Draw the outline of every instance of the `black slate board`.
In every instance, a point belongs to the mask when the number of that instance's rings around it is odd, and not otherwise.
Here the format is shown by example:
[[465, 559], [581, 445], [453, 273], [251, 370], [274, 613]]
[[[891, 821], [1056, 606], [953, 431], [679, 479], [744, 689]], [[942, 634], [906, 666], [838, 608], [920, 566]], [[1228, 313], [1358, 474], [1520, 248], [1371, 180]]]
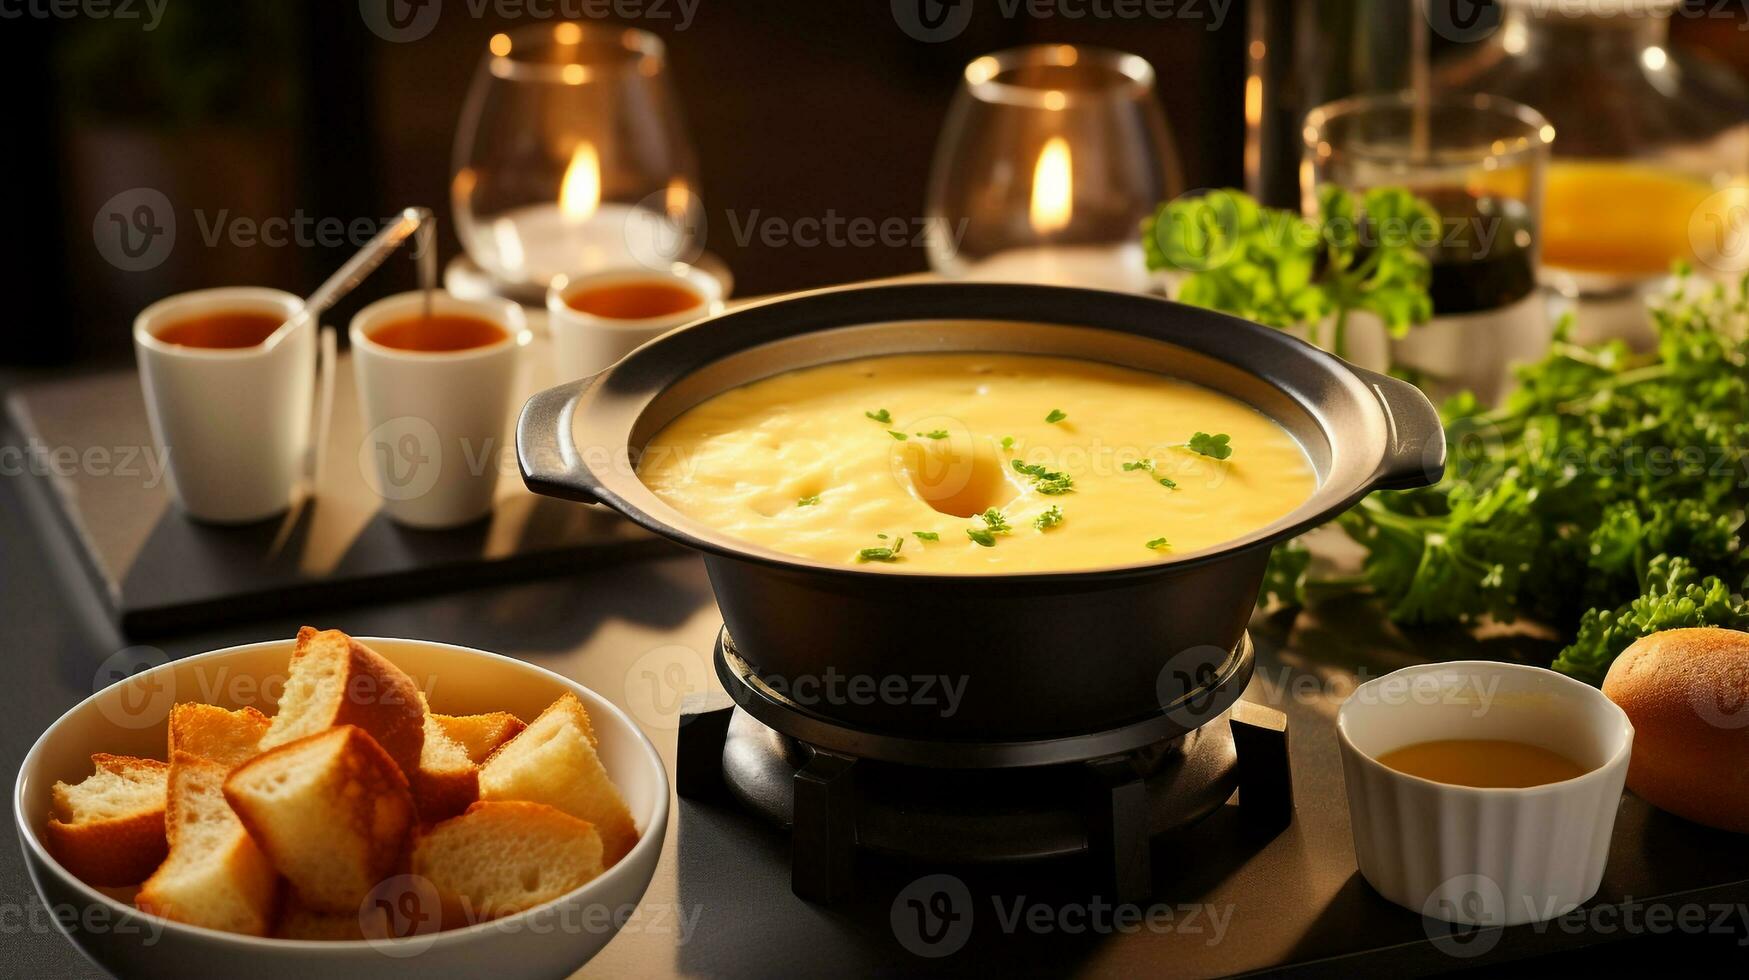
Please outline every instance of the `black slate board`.
[[[20, 470], [40, 530], [68, 536], [122, 632], [136, 638], [219, 621], [360, 601], [374, 601], [566, 572], [676, 549], [608, 511], [536, 496], [525, 490], [506, 452], [494, 515], [472, 525], [447, 531], [406, 530], [383, 517], [352, 450], [364, 436], [353, 391], [351, 366], [344, 353], [337, 364], [333, 414], [315, 494], [285, 517], [243, 527], [215, 527], [190, 521], [180, 512], [151, 463], [152, 443], [136, 372], [117, 371], [19, 388], [7, 398], [7, 442], [28, 452], [8, 452], [9, 472]], [[518, 388], [525, 395], [553, 383], [542, 338], [525, 352]], [[502, 446], [514, 446], [509, 430]]]

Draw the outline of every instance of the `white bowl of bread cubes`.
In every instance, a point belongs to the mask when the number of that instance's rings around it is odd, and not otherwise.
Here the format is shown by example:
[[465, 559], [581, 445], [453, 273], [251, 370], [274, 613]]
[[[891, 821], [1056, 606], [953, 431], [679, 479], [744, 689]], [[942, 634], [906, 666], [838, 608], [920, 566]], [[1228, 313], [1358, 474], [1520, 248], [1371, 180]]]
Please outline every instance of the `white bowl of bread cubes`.
[[165, 663], [106, 688], [72, 709], [44, 733], [23, 761], [13, 800], [23, 851], [41, 898], [76, 945], [97, 964], [121, 977], [245, 975], [252, 980], [370, 977], [562, 977], [602, 949], [635, 908], [654, 874], [669, 813], [667, 776], [654, 746], [622, 711], [587, 689], [539, 667], [478, 650], [415, 640], [363, 639], [305, 627], [296, 639], [239, 646]]

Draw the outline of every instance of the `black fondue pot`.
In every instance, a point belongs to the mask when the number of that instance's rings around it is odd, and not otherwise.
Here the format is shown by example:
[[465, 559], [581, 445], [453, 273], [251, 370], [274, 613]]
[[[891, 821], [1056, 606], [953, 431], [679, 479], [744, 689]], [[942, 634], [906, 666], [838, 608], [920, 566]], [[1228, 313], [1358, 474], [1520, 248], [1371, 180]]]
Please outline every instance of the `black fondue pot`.
[[[701, 552], [737, 655], [775, 689], [808, 694], [811, 713], [863, 731], [945, 739], [1026, 741], [1105, 731], [1159, 716], [1189, 693], [1229, 673], [1255, 603], [1271, 546], [1333, 517], [1375, 489], [1427, 486], [1443, 473], [1446, 443], [1436, 411], [1410, 384], [1360, 369], [1282, 332], [1213, 312], [1134, 294], [1032, 285], [932, 283], [831, 289], [748, 306], [658, 338], [598, 375], [541, 392], [525, 405], [516, 431], [520, 469], [535, 493], [606, 505], [645, 528]], [[1227, 394], [1275, 419], [1304, 446], [1319, 479], [1312, 496], [1282, 519], [1215, 547], [1092, 570], [990, 574], [936, 574], [803, 560], [739, 540], [681, 514], [645, 487], [635, 475], [636, 456], [655, 434], [684, 411], [727, 389], [794, 369], [872, 355], [956, 351], [1025, 353], [1079, 358], [1157, 372]]]

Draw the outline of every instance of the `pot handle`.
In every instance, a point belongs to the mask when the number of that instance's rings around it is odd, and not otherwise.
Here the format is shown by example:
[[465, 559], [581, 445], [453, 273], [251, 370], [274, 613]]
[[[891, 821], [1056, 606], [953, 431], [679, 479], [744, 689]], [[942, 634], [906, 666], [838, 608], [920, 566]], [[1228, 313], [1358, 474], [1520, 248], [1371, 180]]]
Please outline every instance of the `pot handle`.
[[595, 379], [590, 377], [560, 385], [537, 393], [526, 402], [518, 418], [515, 437], [519, 468], [528, 489], [536, 494], [591, 503], [599, 503], [596, 486], [581, 461], [572, 437], [572, 412], [578, 400]]
[[1435, 407], [1420, 389], [1405, 381], [1359, 368], [1352, 368], [1379, 402], [1388, 430], [1388, 444], [1372, 480], [1373, 489], [1410, 489], [1433, 485], [1443, 477], [1446, 460], [1446, 440], [1443, 424]]

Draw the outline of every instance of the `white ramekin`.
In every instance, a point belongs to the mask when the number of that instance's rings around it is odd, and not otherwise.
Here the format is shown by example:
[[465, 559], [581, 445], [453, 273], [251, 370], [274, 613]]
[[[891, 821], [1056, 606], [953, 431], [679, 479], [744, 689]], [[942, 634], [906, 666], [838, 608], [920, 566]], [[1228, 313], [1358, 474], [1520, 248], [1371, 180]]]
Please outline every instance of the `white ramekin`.
[[[1556, 918], [1592, 897], [1600, 884], [1631, 752], [1633, 729], [1624, 712], [1594, 688], [1548, 669], [1491, 662], [1468, 661], [1409, 667], [1362, 684], [1340, 708], [1337, 726], [1357, 861], [1364, 878], [1387, 899], [1432, 918], [1473, 925], [1510, 925]], [[1530, 788], [1477, 788], [1439, 783], [1393, 770], [1376, 761], [1379, 755], [1412, 744], [1441, 739], [1494, 739], [1524, 742], [1558, 752], [1588, 770], [1577, 778]]]

